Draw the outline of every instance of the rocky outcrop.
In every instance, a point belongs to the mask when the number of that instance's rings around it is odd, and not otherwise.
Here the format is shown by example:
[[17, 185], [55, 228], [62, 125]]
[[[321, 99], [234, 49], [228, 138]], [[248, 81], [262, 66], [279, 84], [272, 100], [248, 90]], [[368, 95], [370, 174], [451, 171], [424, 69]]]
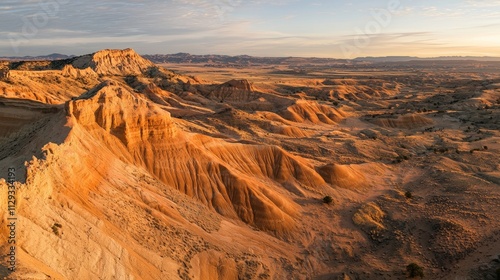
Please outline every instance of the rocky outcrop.
[[231, 88], [244, 91], [254, 91], [254, 89], [252, 85], [249, 81], [245, 79], [241, 79], [239, 80], [233, 79], [221, 85], [222, 88]]
[[4, 80], [9, 78], [10, 74], [10, 72], [9, 68], [0, 68], [0, 80]]
[[233, 79], [216, 87], [210, 94], [209, 97], [218, 101], [223, 102], [246, 102], [254, 100], [260, 97], [260, 94], [256, 92], [252, 85], [249, 81], [245, 79], [237, 80]]
[[95, 72], [90, 68], [80, 69], [76, 68], [69, 64], [69, 65], [64, 66], [62, 70], [62, 75], [66, 77], [75, 78], [73, 79], [88, 77], [93, 77], [97, 76]]

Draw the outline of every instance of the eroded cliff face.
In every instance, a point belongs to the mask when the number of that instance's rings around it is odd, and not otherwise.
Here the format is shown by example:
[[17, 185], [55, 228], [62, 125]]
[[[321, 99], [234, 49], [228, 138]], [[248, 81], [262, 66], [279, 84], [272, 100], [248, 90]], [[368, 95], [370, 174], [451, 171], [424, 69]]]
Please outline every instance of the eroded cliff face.
[[[292, 200], [287, 189], [302, 195], [307, 192], [318, 193], [330, 188], [307, 160], [294, 156], [275, 146], [236, 143], [178, 129], [177, 122], [163, 106], [152, 101], [149, 95], [135, 92], [126, 85], [116, 81], [105, 81], [74, 100], [67, 101], [62, 112], [53, 116], [68, 129], [61, 143], [49, 143], [43, 147], [43, 155], [27, 161], [26, 182], [19, 185], [19, 228], [26, 228], [18, 236], [20, 252], [23, 265], [17, 275], [28, 273], [71, 279], [89, 279], [97, 277], [104, 279], [250, 279], [274, 277], [288, 277], [281, 264], [273, 260], [295, 255], [295, 249], [280, 240], [290, 238], [297, 234], [297, 221], [301, 215], [300, 206]], [[248, 246], [255, 246], [252, 256], [244, 254]], [[255, 233], [252, 228], [262, 230]], [[252, 235], [252, 241], [245, 240]]]
[[72, 123], [81, 127], [97, 138], [118, 157], [125, 158], [128, 163], [142, 166], [164, 183], [200, 201], [210, 208], [229, 218], [239, 218], [250, 225], [279, 234], [287, 234], [294, 226], [294, 217], [299, 214], [297, 205], [279, 193], [281, 184], [294, 184], [299, 188], [319, 190], [327, 185], [307, 162], [291, 155], [277, 147], [231, 143], [201, 135], [179, 131], [169, 113], [142, 95], [130, 92], [125, 88], [109, 81], [99, 86], [97, 91], [85, 94], [84, 98], [68, 102], [67, 112]]
[[63, 66], [62, 72], [62, 76], [67, 77], [69, 77], [75, 79], [96, 78], [97, 74], [90, 67], [83, 69], [79, 69], [74, 67], [70, 64]]
[[[131, 49], [123, 50], [103, 50], [95, 53], [73, 58], [57, 61], [44, 61], [20, 62], [10, 66], [15, 70], [3, 67], [0, 73], [0, 95], [8, 98], [27, 99], [52, 104], [63, 104], [71, 98], [75, 98], [95, 87], [104, 81], [112, 79], [121, 80], [136, 81], [135, 86], [141, 89], [152, 82], [148, 78], [153, 79], [155, 83], [165, 89], [176, 91], [181, 90], [189, 84], [196, 83], [193, 79], [156, 66], [151, 62], [141, 57]], [[141, 81], [145, 82], [144, 86]]]

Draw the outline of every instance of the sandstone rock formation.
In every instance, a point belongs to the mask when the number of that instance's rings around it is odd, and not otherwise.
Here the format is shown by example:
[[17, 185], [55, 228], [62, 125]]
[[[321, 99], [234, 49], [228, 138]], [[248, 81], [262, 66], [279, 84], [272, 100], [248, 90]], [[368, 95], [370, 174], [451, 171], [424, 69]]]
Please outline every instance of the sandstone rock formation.
[[303, 161], [292, 156], [277, 147], [270, 147], [233, 144], [199, 135], [182, 133], [178, 131], [169, 113], [150, 101], [130, 92], [119, 85], [106, 82], [77, 100], [68, 102], [66, 106], [68, 115], [78, 124], [100, 139], [105, 139], [111, 151], [130, 162], [145, 168], [165, 183], [196, 199], [225, 216], [234, 218], [238, 217], [248, 223], [260, 228], [283, 234], [294, 227], [293, 217], [297, 215], [296, 206], [293, 202], [283, 198], [273, 189], [283, 183], [299, 184], [309, 189], [316, 189], [325, 186], [323, 179], [309, 166]]
[[66, 77], [70, 77], [74, 79], [88, 77], [94, 77], [97, 75], [96, 74], [90, 67], [85, 69], [79, 69], [74, 67], [70, 64], [67, 64], [62, 70], [62, 75]]
[[[497, 73], [473, 68], [473, 75], [460, 68], [458, 79], [438, 73], [431, 67], [408, 75], [407, 64], [388, 75], [377, 75], [371, 67], [350, 73], [343, 63], [337, 70], [319, 66], [318, 71], [278, 71], [286, 66], [245, 69], [245, 78], [218, 84], [173, 72], [143, 59], [131, 50], [105, 50], [94, 54], [52, 62], [19, 63], [10, 72], [9, 82], [0, 80], [0, 170], [16, 169], [18, 271], [11, 273], [6, 270], [9, 250], [8, 192], [0, 191], [0, 278], [13, 279], [324, 279], [399, 279], [406, 264], [415, 261], [422, 263], [429, 275], [441, 280], [469, 274], [474, 279], [487, 279], [499, 263], [481, 264], [498, 252], [500, 162], [498, 156], [499, 118]], [[208, 72], [220, 80], [235, 73], [220, 73], [221, 69], [195, 65], [199, 75]], [[431, 80], [449, 93], [440, 93], [425, 85]], [[7, 190], [7, 181], [0, 178], [0, 189]], [[475, 81], [486, 74], [488, 81]]]
[[133, 49], [117, 50], [107, 50], [104, 50], [91, 54], [79, 57], [72, 62], [72, 64], [75, 68], [84, 69], [89, 67], [98, 74], [103, 75], [135, 75], [144, 73], [145, 71], [154, 66], [154, 64], [138, 55]]
[[243, 79], [241, 80], [231, 80], [220, 85], [214, 90], [210, 93], [209, 97], [222, 102], [246, 102], [254, 100], [258, 98], [261, 94], [256, 93], [255, 90], [248, 80]]

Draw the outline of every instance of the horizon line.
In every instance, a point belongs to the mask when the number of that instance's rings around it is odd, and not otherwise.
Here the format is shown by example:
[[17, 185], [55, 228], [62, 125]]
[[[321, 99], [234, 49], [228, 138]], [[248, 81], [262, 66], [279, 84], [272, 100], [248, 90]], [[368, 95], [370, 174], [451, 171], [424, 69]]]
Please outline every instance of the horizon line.
[[[423, 56], [401, 55], [389, 56], [385, 55], [377, 56], [361, 56], [353, 58], [344, 58], [321, 56], [259, 56], [244, 54], [233, 55], [223, 54], [210, 53], [202, 54], [194, 54], [186, 52], [177, 52], [173, 53], [143, 53], [145, 54], [137, 53], [142, 56], [167, 55], [174, 55], [183, 54], [195, 56], [216, 56], [239, 57], [248, 56], [246, 57], [261, 58], [296, 58], [319, 59], [346, 60], [369, 59], [397, 58], [425, 59], [456, 58], [489, 58], [500, 59], [500, 56], [489, 56], [459, 55], [437, 56]], [[55, 53], [40, 55], [9, 56], [1, 55], [0, 58], [15, 59], [31, 58], [44, 57], [56, 56], [56, 55], [69, 57], [67, 58], [82, 56], [95, 53], [104, 50], [114, 50], [112, 49], [101, 49], [94, 52], [77, 55], [73, 54], [69, 55], [60, 53]]]

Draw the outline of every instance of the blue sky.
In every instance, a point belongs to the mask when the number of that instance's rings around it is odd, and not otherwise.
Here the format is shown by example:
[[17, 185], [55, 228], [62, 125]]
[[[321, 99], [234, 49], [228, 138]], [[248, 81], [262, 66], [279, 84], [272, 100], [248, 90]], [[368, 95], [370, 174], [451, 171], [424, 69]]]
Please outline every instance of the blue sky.
[[142, 54], [188, 52], [194, 54], [214, 54], [270, 56], [308, 56], [346, 58], [365, 56], [407, 55], [424, 57], [435, 56], [473, 55], [478, 56], [500, 56], [500, 0], [444, 0], [440, 1], [386, 0], [359, 1], [337, 0], [268, 0], [132, 0], [128, 1], [108, 0], [2, 0], [0, 4], [0, 56], [39, 55], [57, 52], [67, 54], [83, 54], [106, 48], [132, 48]]

